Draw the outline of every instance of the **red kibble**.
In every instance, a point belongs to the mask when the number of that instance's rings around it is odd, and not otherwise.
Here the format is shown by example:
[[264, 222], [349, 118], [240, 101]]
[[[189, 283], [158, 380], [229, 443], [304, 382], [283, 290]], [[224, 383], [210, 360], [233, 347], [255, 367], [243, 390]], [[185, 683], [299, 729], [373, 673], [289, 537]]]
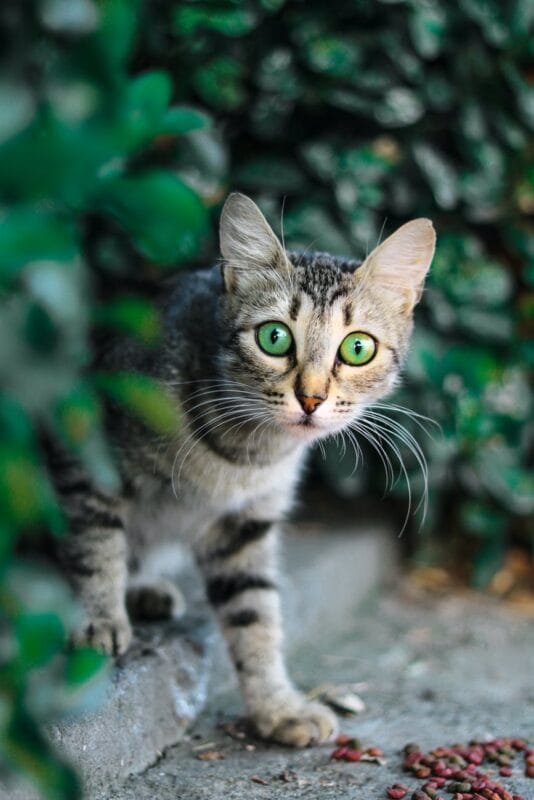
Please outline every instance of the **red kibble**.
[[422, 766], [417, 769], [416, 769], [414, 774], [418, 778], [426, 778], [430, 776], [431, 772], [430, 768], [426, 766]]
[[467, 759], [471, 764], [479, 765], [484, 761], [484, 754], [477, 750], [471, 750], [467, 755]]
[[405, 797], [408, 792], [408, 788], [401, 784], [394, 784], [386, 789], [387, 796], [393, 800], [401, 800]]
[[527, 753], [525, 756], [525, 760], [527, 765], [534, 765], [534, 753], [530, 754], [527, 751]]
[[509, 766], [502, 766], [499, 770], [499, 774], [504, 777], [510, 777], [512, 774], [512, 768]]
[[527, 766], [525, 772], [526, 777], [530, 778], [534, 778], [534, 765], [527, 764]]
[[472, 775], [466, 770], [459, 770], [453, 774], [453, 779], [462, 782], [467, 781], [471, 781], [472, 777]]
[[339, 760], [344, 758], [349, 748], [345, 747], [340, 747], [332, 752], [330, 758], [333, 759]]
[[357, 762], [361, 760], [361, 751], [351, 748], [347, 748], [347, 751], [344, 757], [345, 760], [351, 762]]
[[513, 739], [511, 745], [513, 748], [519, 751], [527, 750], [527, 746], [525, 741], [521, 739]]
[[381, 757], [384, 755], [384, 751], [381, 748], [377, 747], [369, 747], [365, 752], [369, 755], [373, 757]]
[[419, 762], [422, 757], [423, 757], [423, 753], [419, 751], [412, 751], [406, 754], [404, 761], [404, 765], [408, 768]]
[[341, 747], [346, 746], [352, 743], [354, 738], [350, 736], [345, 734], [339, 734], [335, 740], [335, 744], [336, 744]]

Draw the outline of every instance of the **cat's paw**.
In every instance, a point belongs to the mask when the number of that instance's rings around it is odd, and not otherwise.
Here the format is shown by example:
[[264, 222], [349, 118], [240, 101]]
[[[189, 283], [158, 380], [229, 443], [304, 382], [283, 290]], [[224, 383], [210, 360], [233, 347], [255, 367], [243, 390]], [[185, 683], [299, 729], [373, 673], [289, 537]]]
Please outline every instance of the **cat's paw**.
[[148, 584], [134, 584], [127, 589], [126, 603], [129, 614], [133, 619], [147, 621], [166, 620], [179, 617], [184, 614], [186, 605], [183, 595], [177, 586], [168, 580], [160, 579], [159, 581]]
[[338, 728], [336, 716], [330, 709], [320, 703], [308, 700], [299, 694], [297, 697], [292, 697], [286, 702], [273, 707], [269, 706], [254, 715], [252, 720], [258, 733], [264, 738], [295, 747], [305, 747], [330, 741], [336, 735]]
[[73, 636], [72, 641], [75, 646], [90, 646], [108, 655], [117, 656], [124, 654], [130, 645], [132, 638], [132, 629], [127, 618], [120, 617], [112, 619], [102, 618], [97, 618], [90, 621], [83, 630]]

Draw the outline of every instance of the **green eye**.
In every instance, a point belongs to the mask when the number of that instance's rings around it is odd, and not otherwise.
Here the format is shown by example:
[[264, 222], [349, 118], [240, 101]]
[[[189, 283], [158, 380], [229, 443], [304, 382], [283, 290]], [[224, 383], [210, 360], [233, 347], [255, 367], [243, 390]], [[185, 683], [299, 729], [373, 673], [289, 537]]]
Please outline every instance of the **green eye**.
[[285, 324], [278, 322], [268, 322], [259, 326], [256, 333], [259, 346], [265, 353], [275, 356], [284, 356], [290, 351], [293, 345], [293, 338], [289, 329]]
[[361, 332], [354, 332], [347, 335], [340, 345], [339, 352], [339, 358], [345, 363], [352, 366], [360, 366], [369, 363], [376, 353], [377, 348], [375, 340], [368, 334]]

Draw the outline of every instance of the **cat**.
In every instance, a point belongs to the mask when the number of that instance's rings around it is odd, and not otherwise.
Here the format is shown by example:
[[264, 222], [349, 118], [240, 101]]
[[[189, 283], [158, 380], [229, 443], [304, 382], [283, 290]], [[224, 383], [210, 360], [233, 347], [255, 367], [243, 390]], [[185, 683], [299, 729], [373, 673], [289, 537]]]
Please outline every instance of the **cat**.
[[205, 580], [207, 595], [219, 619], [237, 674], [248, 714], [259, 736], [300, 747], [329, 740], [336, 734], [336, 717], [326, 706], [309, 700], [292, 685], [284, 664], [276, 556], [278, 528], [291, 505], [305, 455], [313, 442], [343, 430], [395, 386], [410, 341], [413, 308], [420, 296], [436, 245], [432, 222], [421, 218], [405, 224], [373, 251], [362, 263], [321, 253], [287, 253], [257, 206], [247, 197], [236, 192], [227, 198], [220, 221], [221, 266], [182, 274], [161, 305], [165, 342], [154, 355], [131, 341], [110, 347], [103, 360], [105, 368], [148, 372], [168, 388], [178, 407], [182, 421], [177, 437], [165, 440], [115, 409], [109, 429], [125, 487], [119, 496], [111, 496], [93, 487], [78, 465], [68, 460], [56, 474], [57, 485], [70, 522], [70, 534], [60, 545], [60, 558], [85, 609], [86, 622], [76, 639], [114, 655], [125, 653], [133, 636], [127, 610], [148, 618], [171, 616], [183, 610], [182, 598], [173, 584], [132, 582], [128, 569], [142, 562], [145, 547], [158, 538], [162, 516], [172, 517], [174, 534], [190, 544]]

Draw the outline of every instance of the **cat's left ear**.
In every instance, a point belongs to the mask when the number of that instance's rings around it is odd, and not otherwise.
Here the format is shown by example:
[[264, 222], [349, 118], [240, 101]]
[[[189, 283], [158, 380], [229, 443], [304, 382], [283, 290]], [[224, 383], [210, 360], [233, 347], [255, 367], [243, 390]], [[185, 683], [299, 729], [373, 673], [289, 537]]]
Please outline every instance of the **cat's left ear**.
[[421, 218], [409, 222], [402, 226], [373, 251], [356, 271], [355, 276], [369, 280], [402, 301], [403, 310], [409, 314], [420, 298], [423, 290], [424, 280], [429, 268], [435, 251], [436, 235], [431, 219]]
[[241, 193], [232, 193], [225, 202], [220, 219], [220, 247], [223, 258], [223, 274], [226, 290], [233, 291], [240, 287], [245, 290], [258, 275], [270, 270], [289, 274], [290, 266], [282, 246], [261, 211], [251, 199]]

